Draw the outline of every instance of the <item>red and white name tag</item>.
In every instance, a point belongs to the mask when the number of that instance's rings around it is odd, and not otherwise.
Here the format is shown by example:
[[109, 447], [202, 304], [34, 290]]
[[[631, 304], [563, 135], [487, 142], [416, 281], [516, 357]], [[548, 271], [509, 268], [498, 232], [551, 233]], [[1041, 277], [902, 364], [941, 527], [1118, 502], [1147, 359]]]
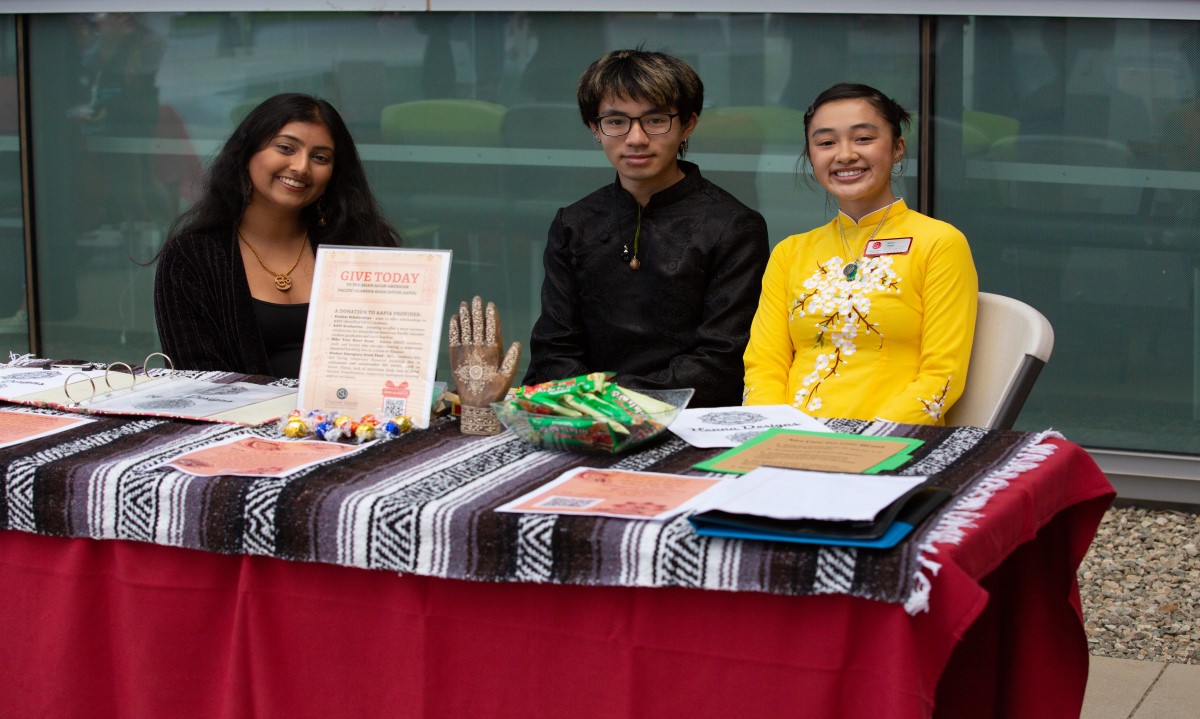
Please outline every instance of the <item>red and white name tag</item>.
[[871, 240], [867, 245], [863, 253], [865, 257], [901, 254], [908, 254], [912, 241], [913, 237], [905, 237], [903, 238], [898, 238]]

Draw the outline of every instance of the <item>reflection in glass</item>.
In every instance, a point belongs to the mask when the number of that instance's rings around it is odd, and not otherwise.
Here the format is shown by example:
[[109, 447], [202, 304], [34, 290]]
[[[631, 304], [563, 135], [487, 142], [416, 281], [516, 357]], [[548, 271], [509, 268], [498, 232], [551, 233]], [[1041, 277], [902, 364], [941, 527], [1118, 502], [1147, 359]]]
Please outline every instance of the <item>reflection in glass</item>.
[[[150, 303], [154, 255], [171, 220], [193, 200], [206, 161], [249, 107], [282, 90], [314, 93], [334, 101], [356, 136], [375, 192], [410, 246], [448, 247], [455, 251], [450, 304], [480, 292], [501, 306], [509, 339], [525, 340], [536, 313], [545, 233], [555, 211], [614, 178], [575, 110], [574, 83], [585, 66], [608, 49], [641, 45], [679, 55], [700, 71], [708, 99], [689, 152], [711, 180], [761, 210], [775, 239], [825, 222], [835, 206], [797, 174], [802, 112], [818, 91], [839, 80], [875, 85], [910, 108], [918, 107], [918, 19], [887, 16], [729, 13], [202, 13], [29, 15], [40, 313], [46, 354], [135, 361], [157, 346]], [[1200, 357], [1197, 307], [1200, 195], [1200, 22], [941, 16], [935, 25], [934, 214], [962, 228], [971, 241], [983, 289], [1022, 298], [1054, 322], [1058, 346], [1019, 423], [1026, 428], [1058, 426], [1075, 440], [1101, 446], [1200, 452]], [[14, 333], [3, 322], [24, 310], [21, 201], [15, 117], [15, 19], [0, 14], [0, 332], [18, 349], [27, 342], [23, 319]], [[459, 103], [459, 127], [433, 113], [432, 127], [392, 128], [386, 109], [420, 102]], [[906, 198], [915, 203], [915, 168], [909, 167]], [[915, 126], [908, 135], [910, 157], [917, 157]]]
[[13, 15], [0, 15], [0, 360], [7, 361], [7, 352], [23, 353], [28, 351], [28, 316], [25, 298], [24, 226], [22, 208], [17, 75], [16, 21]]
[[613, 173], [575, 109], [575, 82], [585, 66], [611, 48], [638, 46], [667, 49], [698, 68], [709, 99], [688, 154], [714, 182], [761, 209], [776, 239], [827, 220], [834, 208], [818, 191], [797, 182], [796, 163], [803, 142], [800, 115], [816, 90], [851, 77], [875, 85], [916, 107], [918, 38], [916, 18], [763, 15], [735, 13], [109, 13], [30, 16], [38, 233], [41, 289], [44, 353], [114, 360], [142, 357], [157, 346], [150, 303], [154, 257], [170, 222], [195, 199], [204, 164], [249, 107], [280, 91], [309, 92], [332, 100], [356, 136], [374, 191], [409, 246], [454, 249], [449, 305], [479, 293], [501, 306], [508, 339], [525, 341], [540, 308], [541, 254], [555, 210], [614, 180]]
[[1200, 452], [1200, 397], [1195, 292], [1200, 281], [1198, 208], [1200, 165], [1196, 160], [1196, 100], [1200, 77], [1196, 51], [1200, 23], [1156, 21], [1037, 18], [970, 18], [939, 21], [939, 35], [962, 56], [959, 62], [940, 55], [937, 101], [935, 213], [962, 228], [972, 242], [982, 290], [1014, 296], [1037, 307], [1052, 321], [1056, 335], [1054, 354], [1026, 406], [1018, 425], [1030, 429], [1054, 426], [1082, 444], [1132, 449]]

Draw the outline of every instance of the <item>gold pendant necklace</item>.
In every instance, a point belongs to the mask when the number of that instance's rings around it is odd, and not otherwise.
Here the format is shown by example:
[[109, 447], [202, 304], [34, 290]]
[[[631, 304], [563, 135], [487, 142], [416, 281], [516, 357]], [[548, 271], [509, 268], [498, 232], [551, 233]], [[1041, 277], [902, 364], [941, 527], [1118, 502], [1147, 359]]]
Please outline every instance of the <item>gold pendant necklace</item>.
[[276, 288], [282, 292], [286, 292], [290, 290], [292, 286], [291, 274], [296, 270], [303, 256], [305, 247], [308, 243], [308, 237], [306, 233], [300, 245], [300, 251], [295, 262], [289, 270], [285, 273], [280, 273], [273, 270], [268, 267], [254, 247], [249, 242], [238, 229], [237, 233], [238, 237], [250, 250], [262, 268], [270, 274], [274, 276], [274, 283]]
[[[879, 223], [864, 245], [864, 251], [877, 236], [887, 218], [890, 209], [900, 200], [895, 200], [886, 207]], [[848, 281], [852, 281], [856, 279], [858, 267], [857, 259], [846, 264], [843, 270], [844, 275]], [[835, 218], [839, 231], [839, 235], [848, 260], [851, 254], [849, 245], [845, 235], [844, 228], [839, 217]]]

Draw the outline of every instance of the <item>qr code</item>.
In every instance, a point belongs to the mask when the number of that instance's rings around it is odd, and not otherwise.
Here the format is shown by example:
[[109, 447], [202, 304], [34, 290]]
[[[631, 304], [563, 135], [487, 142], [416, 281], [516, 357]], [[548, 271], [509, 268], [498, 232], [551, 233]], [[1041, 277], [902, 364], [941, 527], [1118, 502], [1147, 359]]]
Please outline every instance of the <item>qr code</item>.
[[555, 495], [546, 498], [533, 505], [538, 508], [553, 509], [586, 509], [601, 503], [603, 500], [599, 498], [591, 498], [560, 496]]
[[401, 416], [406, 414], [407, 398], [384, 398], [383, 403], [383, 415], [389, 417]]

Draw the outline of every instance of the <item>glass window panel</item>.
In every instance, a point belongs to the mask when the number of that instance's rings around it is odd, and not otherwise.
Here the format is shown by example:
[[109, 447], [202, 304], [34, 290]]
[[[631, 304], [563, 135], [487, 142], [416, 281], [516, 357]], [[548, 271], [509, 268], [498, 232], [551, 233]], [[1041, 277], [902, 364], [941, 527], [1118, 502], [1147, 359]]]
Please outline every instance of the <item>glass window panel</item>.
[[86, 357], [106, 361], [138, 362], [156, 346], [151, 299], [153, 268], [147, 264], [154, 256], [165, 228], [181, 207], [178, 193], [173, 194], [167, 168], [178, 156], [158, 152], [152, 143], [161, 138], [160, 72], [167, 47], [167, 16], [124, 13], [30, 16], [31, 90], [33, 128], [34, 186], [42, 355], [52, 357]]
[[10, 15], [0, 15], [0, 353], [5, 353], [0, 359], [7, 361], [7, 352], [28, 352], [28, 320], [25, 302], [25, 247], [22, 205], [18, 104], [16, 30], [16, 18]]
[[1200, 118], [1200, 22], [1171, 21], [977, 17], [939, 20], [939, 75], [936, 81], [935, 211], [964, 231], [971, 241], [983, 290], [1013, 296], [1038, 308], [1051, 320], [1057, 336], [1053, 356], [1025, 407], [1018, 426], [1030, 429], [1052, 426], [1090, 446], [1200, 453], [1200, 349], [1195, 295], [1200, 283]]
[[[449, 248], [455, 251], [448, 310], [477, 293], [501, 306], [507, 339], [526, 342], [540, 308], [541, 256], [555, 211], [613, 180], [614, 174], [577, 114], [574, 86], [582, 69], [610, 48], [642, 46], [676, 53], [695, 65], [706, 85], [706, 106], [688, 156], [713, 180], [764, 213], [774, 242], [825, 222], [836, 208], [812, 181], [801, 183], [796, 163], [803, 144], [801, 115], [818, 92], [834, 82], [850, 79], [874, 84], [915, 110], [918, 96], [918, 21], [915, 17], [787, 15], [740, 13], [187, 13], [31, 16], [38, 231], [41, 272], [45, 354], [136, 361], [156, 347], [151, 297], [152, 259], [174, 217], [196, 198], [201, 170], [239, 119], [260, 100], [282, 91], [303, 91], [327, 97], [339, 108], [355, 135], [376, 195], [409, 246]], [[908, 195], [915, 201], [915, 166], [911, 164]], [[443, 346], [442, 378], [449, 374]]]

